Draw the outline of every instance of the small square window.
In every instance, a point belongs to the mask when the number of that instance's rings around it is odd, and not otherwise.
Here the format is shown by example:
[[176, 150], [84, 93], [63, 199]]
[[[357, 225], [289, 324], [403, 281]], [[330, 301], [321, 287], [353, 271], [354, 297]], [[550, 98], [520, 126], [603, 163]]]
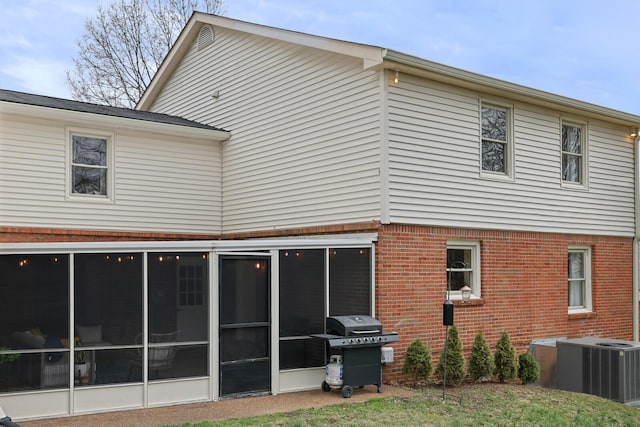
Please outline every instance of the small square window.
[[480, 246], [478, 242], [451, 241], [447, 243], [447, 284], [450, 289], [452, 298], [456, 299], [462, 297], [460, 289], [466, 286], [470, 287], [472, 291], [472, 297], [478, 298], [481, 296], [480, 263]]

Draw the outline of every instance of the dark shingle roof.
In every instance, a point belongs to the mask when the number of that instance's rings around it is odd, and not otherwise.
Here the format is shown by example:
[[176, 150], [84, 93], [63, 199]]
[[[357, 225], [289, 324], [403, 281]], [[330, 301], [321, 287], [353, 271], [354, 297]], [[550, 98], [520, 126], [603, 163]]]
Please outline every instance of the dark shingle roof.
[[146, 121], [204, 129], [223, 131], [222, 129], [179, 117], [170, 115], [136, 110], [125, 108], [101, 105], [58, 98], [0, 89], [0, 101], [45, 107], [64, 110], [88, 113]]

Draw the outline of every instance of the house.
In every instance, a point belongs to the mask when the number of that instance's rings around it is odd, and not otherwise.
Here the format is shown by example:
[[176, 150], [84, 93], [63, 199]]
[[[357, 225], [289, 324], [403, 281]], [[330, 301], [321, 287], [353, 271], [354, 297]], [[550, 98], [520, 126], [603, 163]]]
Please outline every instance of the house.
[[[325, 359], [324, 344], [309, 335], [323, 332], [326, 315], [369, 314], [400, 335], [394, 363], [384, 368], [385, 380], [399, 380], [404, 351], [411, 341], [420, 337], [439, 356], [443, 345], [442, 304], [448, 296], [455, 304], [455, 321], [467, 350], [480, 330], [491, 344], [506, 330], [520, 353], [535, 339], [590, 335], [638, 341], [637, 221], [639, 117], [457, 69], [391, 50], [278, 29], [195, 12], [134, 111], [0, 90], [0, 264], [4, 321], [0, 330], [0, 404], [15, 420], [209, 400], [258, 393], [279, 393], [320, 387]], [[461, 288], [470, 287], [470, 298], [463, 298]]]

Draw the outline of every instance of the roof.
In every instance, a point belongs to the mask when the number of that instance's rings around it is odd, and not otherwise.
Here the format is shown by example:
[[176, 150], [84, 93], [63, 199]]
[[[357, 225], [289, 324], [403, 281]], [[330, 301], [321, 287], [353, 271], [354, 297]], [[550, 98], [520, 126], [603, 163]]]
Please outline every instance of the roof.
[[156, 98], [187, 52], [202, 26], [207, 24], [223, 28], [328, 51], [363, 59], [363, 68], [371, 68], [388, 69], [415, 75], [489, 94], [496, 95], [570, 113], [583, 115], [629, 126], [635, 128], [640, 127], [640, 116], [581, 101], [571, 98], [539, 90], [445, 65], [390, 49], [376, 46], [334, 39], [242, 21], [195, 11], [136, 106], [137, 109], [149, 109]]
[[125, 108], [94, 104], [65, 99], [0, 89], [0, 101], [28, 105], [85, 113], [97, 114], [103, 116], [108, 116], [166, 124], [206, 130], [222, 131], [224, 130], [180, 117], [165, 114], [141, 111]]

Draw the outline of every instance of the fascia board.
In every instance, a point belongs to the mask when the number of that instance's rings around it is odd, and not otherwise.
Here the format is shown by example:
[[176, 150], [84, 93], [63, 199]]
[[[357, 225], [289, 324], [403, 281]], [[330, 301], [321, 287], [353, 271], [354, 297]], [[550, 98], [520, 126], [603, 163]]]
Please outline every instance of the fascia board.
[[251, 34], [276, 40], [297, 44], [303, 46], [327, 51], [349, 56], [360, 58], [366, 61], [382, 62], [382, 56], [384, 49], [380, 47], [335, 39], [288, 30], [242, 21], [226, 18], [214, 15], [201, 14], [197, 17], [202, 23], [214, 26]]
[[389, 69], [415, 75], [437, 81], [486, 93], [510, 98], [516, 100], [570, 113], [585, 116], [632, 127], [638, 127], [640, 123], [640, 116], [608, 108], [582, 101], [494, 78], [452, 67], [392, 50], [385, 50], [382, 68]]
[[219, 142], [229, 139], [231, 133], [227, 131], [200, 128], [121, 117], [111, 116], [92, 113], [66, 110], [47, 107], [0, 101], [0, 113], [64, 122], [67, 125], [72, 124], [86, 126], [102, 126], [117, 129], [122, 129], [186, 138], [204, 139]]
[[312, 236], [306, 237], [274, 238], [239, 240], [210, 240], [188, 241], [117, 241], [83, 242], [5, 243], [0, 244], [0, 254], [29, 254], [33, 253], [46, 254], [69, 252], [87, 253], [92, 252], [119, 252], [148, 251], [152, 252], [173, 250], [174, 251], [223, 251], [285, 249], [295, 248], [300, 249], [332, 247], [354, 247], [369, 246], [375, 243], [378, 238], [377, 233], [360, 233], [362, 234]]

